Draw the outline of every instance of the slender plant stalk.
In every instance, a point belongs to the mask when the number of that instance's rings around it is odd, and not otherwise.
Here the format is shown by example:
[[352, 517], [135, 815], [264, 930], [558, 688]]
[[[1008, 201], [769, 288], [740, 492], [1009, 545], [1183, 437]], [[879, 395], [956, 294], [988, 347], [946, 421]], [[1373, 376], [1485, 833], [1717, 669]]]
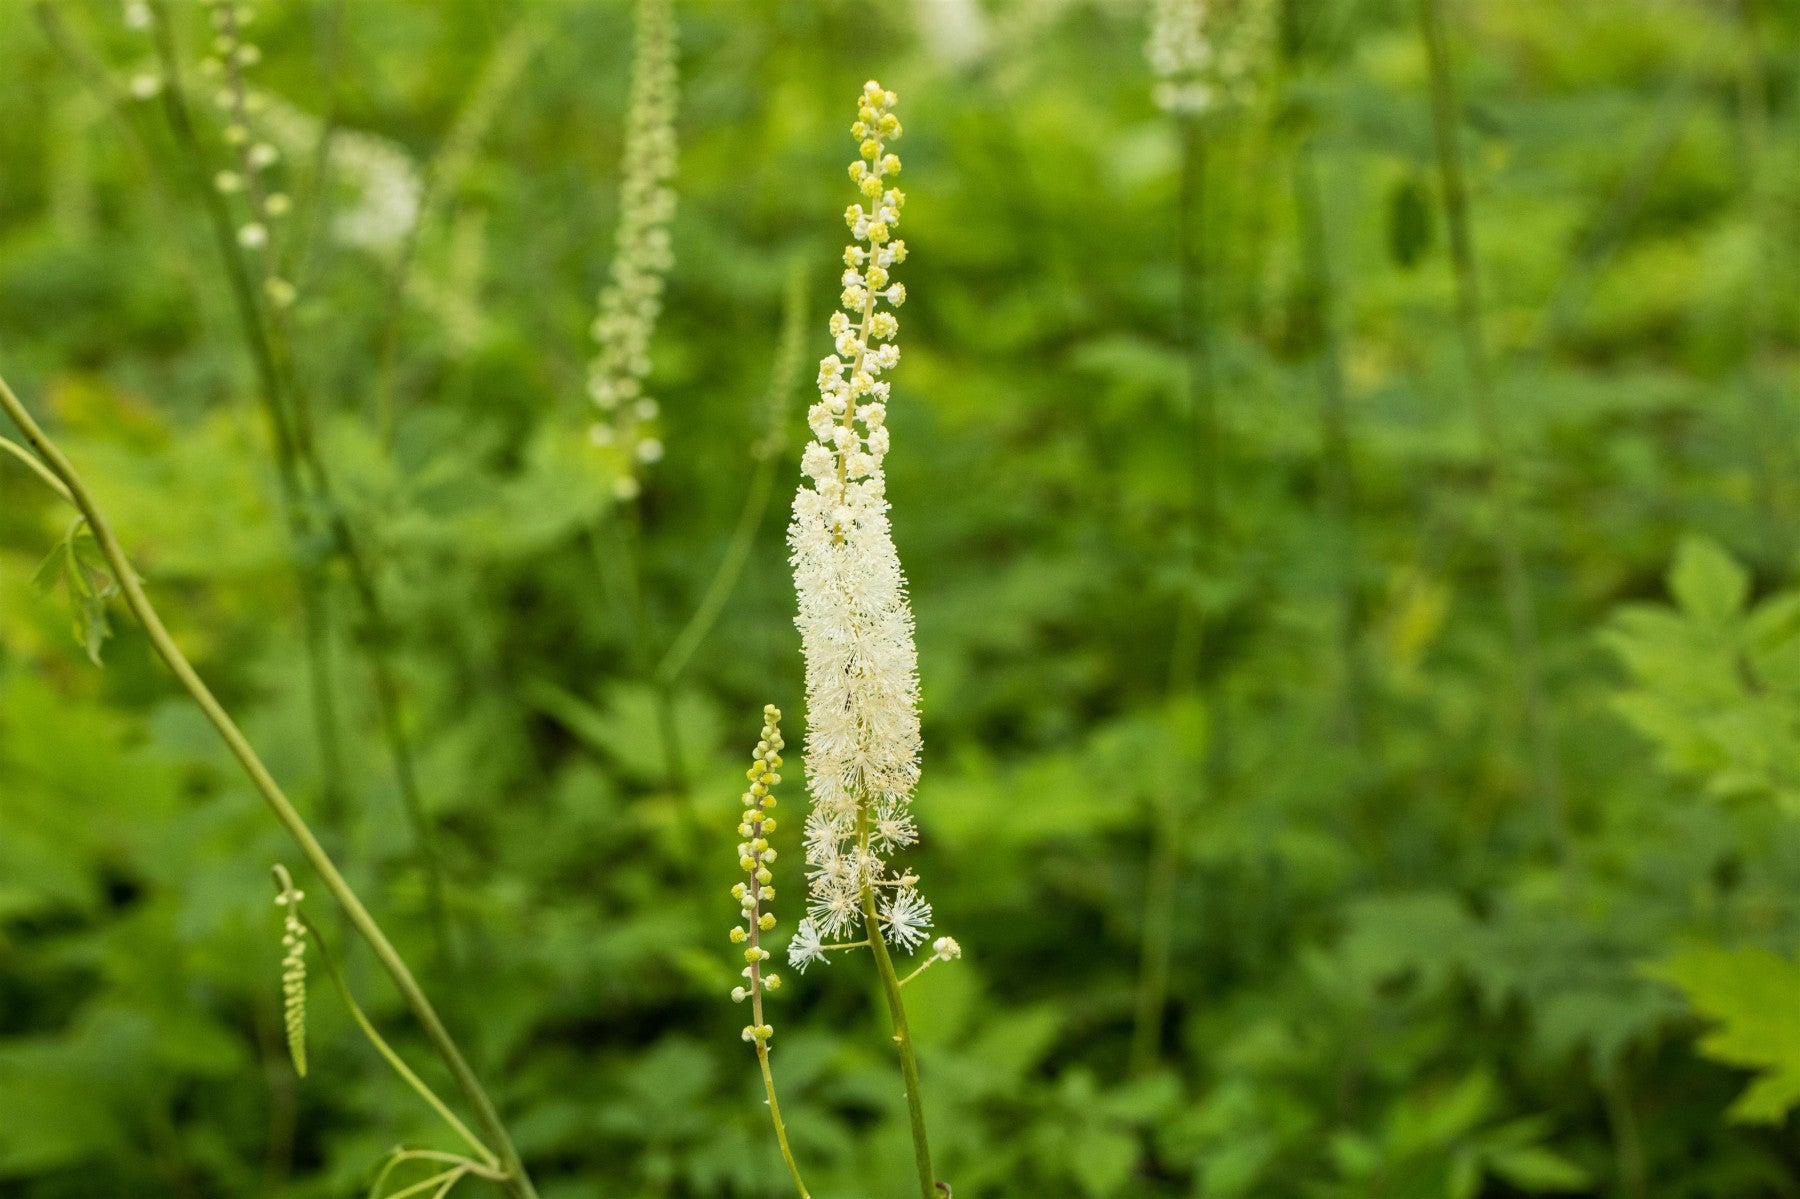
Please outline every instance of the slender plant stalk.
[[861, 898], [869, 945], [875, 961], [892, 1024], [903, 1077], [916, 1165], [919, 1176], [922, 1199], [940, 1199], [933, 1171], [925, 1122], [919, 1074], [913, 1041], [909, 1030], [898, 977], [882, 935], [872, 889], [865, 881]]
[[388, 285], [386, 317], [377, 341], [374, 399], [376, 425], [384, 443], [391, 441], [399, 416], [397, 381], [401, 325], [406, 309], [406, 297], [422, 234], [444, 197], [460, 180], [470, 158], [499, 109], [500, 103], [512, 88], [537, 48], [540, 33], [528, 11], [494, 48], [450, 128], [422, 172], [418, 210], [401, 243]]
[[[1192, 474], [1189, 577], [1180, 597], [1171, 651], [1167, 691], [1171, 701], [1199, 685], [1208, 721], [1205, 786], [1214, 797], [1222, 792], [1229, 769], [1229, 726], [1221, 671], [1214, 669], [1201, 676], [1205, 650], [1205, 620], [1192, 590], [1204, 570], [1219, 558], [1220, 445], [1207, 289], [1209, 263], [1205, 250], [1206, 131], [1199, 117], [1185, 114], [1178, 122], [1182, 149], [1177, 211], [1178, 294], [1177, 333], [1183, 345]], [[1146, 1074], [1157, 1063], [1169, 988], [1177, 885], [1181, 864], [1186, 803], [1173, 789], [1166, 789], [1157, 801], [1145, 897], [1145, 910], [1130, 1062], [1133, 1075]]]
[[75, 503], [74, 496], [56, 475], [49, 470], [41, 461], [16, 443], [9, 439], [0, 436], [0, 450], [12, 456], [29, 468], [38, 478], [57, 493], [60, 497], [71, 505]]
[[[776, 1093], [767, 1038], [756, 1035], [754, 1042], [771, 1117], [780, 1151], [801, 1199], [811, 1199], [790, 1145]], [[750, 993], [753, 1025], [760, 1029], [764, 1025], [762, 961], [757, 960], [750, 963], [751, 981]], [[749, 945], [760, 950], [762, 930], [754, 914], [747, 924]], [[760, 884], [753, 875], [750, 886], [760, 889]]]
[[[1749, 409], [1767, 553], [1772, 564], [1783, 567], [1792, 548], [1793, 506], [1790, 487], [1793, 459], [1766, 367], [1772, 336], [1765, 303], [1753, 301], [1746, 306], [1746, 357], [1742, 383]], [[1738, 108], [1746, 188], [1750, 198], [1758, 262], [1769, 263], [1780, 253], [1778, 197], [1772, 191], [1766, 167], [1769, 115], [1767, 63], [1759, 29], [1757, 0], [1737, 0], [1741, 40]]]
[[780, 339], [767, 397], [768, 428], [765, 436], [752, 450], [756, 462], [738, 519], [718, 567], [688, 621], [670, 643], [655, 671], [658, 678], [673, 684], [716, 623], [740, 578], [767, 512], [788, 413], [788, 401], [797, 386], [803, 359], [806, 312], [804, 271], [796, 266], [789, 278]]
[[498, 1168], [498, 1160], [492, 1152], [406, 1063], [379, 1032], [358, 1003], [338, 968], [323, 935], [302, 911], [298, 917], [306, 929], [339, 995], [361, 1032], [389, 1065], [446, 1123], [460, 1137], [473, 1148], [489, 1168]]
[[758, 460], [733, 532], [714, 575], [689, 620], [671, 642], [654, 672], [657, 679], [666, 684], [673, 683], [681, 674], [724, 610], [747, 562], [764, 519], [772, 493], [776, 461], [772, 456]]
[[505, 1188], [517, 1199], [535, 1199], [536, 1192], [493, 1104], [404, 961], [218, 700], [199, 676], [166, 629], [133, 570], [127, 556], [75, 468], [50, 439], [1, 377], [0, 406], [24, 434], [27, 442], [69, 491], [115, 576], [124, 601], [143, 628], [154, 649], [208, 719], [262, 797], [378, 959], [462, 1091], [506, 1173]]
[[[699, 820], [682, 755], [672, 679], [659, 673], [650, 659], [652, 632], [643, 590], [640, 560], [641, 531], [636, 501], [622, 501], [616, 505], [611, 519], [597, 518], [588, 524], [587, 539], [601, 584], [613, 594], [613, 602], [632, 630], [631, 669], [650, 686], [663, 762], [664, 785], [678, 798], [687, 832], [698, 833]], [[605, 528], [611, 528], [613, 544], [608, 548]]]
[[1535, 789], [1561, 853], [1566, 856], [1568, 835], [1562, 778], [1552, 719], [1543, 684], [1534, 599], [1520, 532], [1516, 483], [1494, 393], [1491, 367], [1482, 327], [1482, 311], [1469, 218], [1469, 205], [1458, 141], [1459, 120], [1441, 0], [1418, 0], [1418, 12], [1429, 64], [1432, 118], [1457, 296], [1457, 321], [1466, 365], [1471, 398], [1487, 464], [1490, 496], [1495, 510], [1497, 547]]
[[1358, 569], [1357, 505], [1345, 384], [1337, 323], [1336, 281], [1331, 268], [1327, 228], [1313, 142], [1309, 136], [1296, 147], [1293, 181], [1300, 226], [1307, 306], [1317, 340], [1315, 356], [1322, 399], [1320, 411], [1324, 501], [1338, 540], [1339, 645], [1344, 681], [1342, 727], [1352, 744], [1363, 745], [1372, 716], [1371, 685], [1362, 641], [1366, 615]]
[[[332, 550], [344, 561], [366, 628], [358, 642], [373, 678], [381, 728], [394, 766], [397, 785], [426, 876], [429, 908], [442, 957], [454, 961], [441, 864], [419, 791], [412, 750], [400, 711], [399, 688], [388, 651], [394, 635], [368, 563], [335, 499], [327, 470], [317, 450], [308, 395], [298, 382], [285, 320], [279, 312], [267, 317], [237, 246], [230, 211], [205, 174], [205, 158], [182, 92], [180, 65], [164, 0], [151, 0], [157, 49], [166, 79], [162, 94], [166, 117], [183, 151], [194, 189], [205, 205], [260, 382], [260, 396], [275, 439], [276, 458], [292, 540], [299, 547], [312, 545], [312, 508], [322, 509]], [[325, 591], [314, 552], [301, 553], [302, 598], [313, 683], [315, 720], [322, 723], [321, 742], [333, 815], [341, 810], [341, 753], [336, 746], [336, 717], [329, 677], [329, 642]], [[259, 172], [243, 157], [239, 169], [266, 224]], [[236, 98], [238, 120], [244, 120], [241, 67], [234, 56], [226, 67]]]
[[277, 363], [266, 339], [260, 336], [261, 316], [256, 293], [236, 248], [230, 213], [206, 175], [195, 130], [182, 93], [180, 65], [164, 0], [150, 0], [153, 17], [153, 36], [164, 77], [161, 97], [166, 117], [183, 151], [191, 188], [203, 202], [220, 245], [237, 311], [246, 329], [251, 331], [250, 348], [259, 383], [258, 393], [273, 436], [280, 492], [300, 590], [302, 634], [308, 661], [308, 686], [323, 777], [322, 811], [327, 827], [338, 826], [343, 814], [344, 775], [335, 700], [336, 685], [330, 659], [327, 632], [327, 602], [315, 555], [309, 550], [310, 535], [292, 425], [281, 399]]

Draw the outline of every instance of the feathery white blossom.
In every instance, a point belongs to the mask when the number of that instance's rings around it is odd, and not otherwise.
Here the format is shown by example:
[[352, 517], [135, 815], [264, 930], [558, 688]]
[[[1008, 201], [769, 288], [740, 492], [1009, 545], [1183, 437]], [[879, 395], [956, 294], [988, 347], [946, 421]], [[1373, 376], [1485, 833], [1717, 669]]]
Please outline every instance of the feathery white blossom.
[[1144, 50], [1158, 82], [1154, 95], [1158, 106], [1171, 113], [1197, 115], [1228, 105], [1248, 102], [1254, 93], [1256, 69], [1273, 31], [1269, 0], [1152, 0], [1151, 31]]
[[809, 965], [815, 962], [829, 964], [829, 959], [825, 951], [818, 928], [814, 921], [809, 918], [800, 922], [787, 950], [788, 963], [803, 974]]
[[808, 413], [815, 440], [806, 448], [788, 536], [796, 586], [808, 709], [805, 767], [813, 803], [805, 828], [813, 936], [835, 937], [863, 920], [863, 890], [901, 886], [903, 895], [881, 909], [890, 940], [911, 946], [930, 910], [911, 890], [912, 876], [891, 878], [883, 855], [917, 839], [908, 809], [919, 772], [916, 651], [906, 583], [890, 531], [883, 464], [890, 443], [885, 417], [890, 386], [879, 377], [898, 362], [896, 308], [906, 293], [889, 272], [906, 258], [905, 243], [892, 237], [905, 197], [888, 183], [901, 164], [886, 146], [901, 135], [892, 94], [871, 80], [863, 89], [852, 130], [861, 154], [849, 171], [865, 200], [845, 212], [855, 242], [845, 250], [841, 310], [829, 319], [837, 353], [821, 361], [818, 399]]
[[676, 194], [668, 184], [676, 169], [677, 147], [674, 127], [677, 93], [675, 23], [668, 0], [638, 0], [635, 54], [625, 137], [621, 202], [615, 254], [592, 329], [599, 351], [590, 364], [588, 392], [602, 415], [591, 431], [595, 444], [619, 448], [623, 467], [617, 486], [621, 499], [632, 499], [639, 490], [638, 469], [661, 459], [663, 443], [649, 432], [659, 412], [657, 402], [645, 393], [643, 383], [650, 371], [649, 342], [661, 309], [665, 275], [672, 266], [672, 245], [668, 225], [675, 211]]
[[[335, 206], [330, 232], [337, 243], [381, 254], [397, 252], [419, 218], [424, 188], [420, 169], [406, 149], [391, 139], [363, 130], [339, 126], [332, 129], [328, 160], [331, 176], [343, 193]], [[326, 127], [319, 117], [263, 92], [261, 120], [270, 137], [293, 160], [301, 160], [315, 152]]]

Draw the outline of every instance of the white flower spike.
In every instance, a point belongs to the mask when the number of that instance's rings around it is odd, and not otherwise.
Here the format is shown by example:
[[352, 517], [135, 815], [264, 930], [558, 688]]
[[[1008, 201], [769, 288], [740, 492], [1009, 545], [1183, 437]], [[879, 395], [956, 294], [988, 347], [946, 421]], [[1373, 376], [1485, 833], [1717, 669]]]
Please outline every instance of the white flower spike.
[[[838, 937], [863, 921], [863, 891], [898, 886], [881, 856], [917, 840], [908, 808], [919, 773], [920, 738], [916, 653], [906, 582], [890, 530], [883, 463], [891, 442], [885, 419], [890, 387], [881, 376], [899, 361], [897, 308], [906, 294], [890, 273], [906, 259], [906, 243], [893, 237], [906, 198], [891, 182], [902, 164], [888, 148], [902, 134], [893, 94], [871, 80], [862, 90], [852, 131], [860, 152], [848, 171], [863, 198], [844, 214], [854, 240], [843, 255], [842, 310], [828, 323], [837, 353], [820, 362], [818, 398], [807, 417], [815, 439], [806, 449], [788, 537], [796, 586], [808, 708], [805, 767], [813, 804], [805, 827], [810, 894], [810, 938]], [[910, 947], [922, 939], [930, 908], [908, 886], [882, 909], [890, 941]], [[802, 948], [796, 966], [822, 954]]]

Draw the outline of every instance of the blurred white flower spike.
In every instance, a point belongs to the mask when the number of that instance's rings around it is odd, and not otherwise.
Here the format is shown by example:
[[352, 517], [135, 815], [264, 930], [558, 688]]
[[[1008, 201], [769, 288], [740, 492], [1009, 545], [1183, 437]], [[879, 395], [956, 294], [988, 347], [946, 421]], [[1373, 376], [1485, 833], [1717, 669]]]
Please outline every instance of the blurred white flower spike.
[[1263, 61], [1274, 30], [1270, 0], [1152, 0], [1151, 31], [1144, 51], [1157, 81], [1154, 95], [1157, 105], [1170, 114], [1198, 116], [1228, 107], [1250, 103], [1254, 99], [1259, 66]]
[[669, 226], [675, 212], [676, 194], [669, 182], [676, 172], [677, 146], [674, 124], [677, 102], [676, 30], [669, 0], [638, 0], [636, 45], [625, 139], [621, 201], [615, 254], [591, 331], [598, 348], [589, 370], [588, 394], [600, 413], [590, 432], [596, 445], [617, 451], [620, 467], [614, 490], [620, 500], [632, 500], [641, 492], [640, 471], [663, 457], [663, 443], [654, 433], [660, 406], [643, 388], [651, 367], [649, 345], [661, 308], [666, 276], [674, 261]]
[[[880, 377], [899, 361], [897, 309], [906, 293], [890, 272], [906, 259], [906, 244], [894, 237], [905, 198], [891, 183], [901, 164], [888, 147], [901, 135], [893, 94], [871, 80], [862, 90], [852, 131], [860, 150], [848, 173], [865, 200], [845, 212], [854, 241], [845, 251], [841, 310], [829, 319], [836, 352], [819, 365], [819, 397], [808, 413], [814, 440], [805, 451], [789, 535], [805, 667], [808, 719], [805, 764], [812, 805], [805, 828], [810, 891], [808, 936], [835, 938], [864, 922], [864, 893], [893, 892], [877, 905], [889, 942], [910, 948], [922, 939], [930, 908], [913, 890], [914, 876], [892, 874], [883, 856], [917, 839], [909, 804], [919, 775], [920, 737], [916, 651], [906, 582], [890, 531], [883, 462], [890, 444], [885, 418], [890, 385]], [[799, 939], [795, 965], [815, 957]]]

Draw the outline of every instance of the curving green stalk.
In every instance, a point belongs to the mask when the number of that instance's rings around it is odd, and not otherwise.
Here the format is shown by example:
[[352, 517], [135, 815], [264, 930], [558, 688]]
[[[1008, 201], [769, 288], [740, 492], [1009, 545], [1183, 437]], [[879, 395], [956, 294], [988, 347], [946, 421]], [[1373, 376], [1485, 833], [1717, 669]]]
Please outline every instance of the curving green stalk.
[[116, 577], [124, 603], [136, 617], [155, 650], [218, 733], [251, 782], [378, 959], [461, 1090], [498, 1157], [508, 1193], [516, 1199], [536, 1199], [536, 1192], [493, 1104], [405, 962], [236, 725], [171, 637], [130, 565], [129, 559], [76, 469], [39, 426], [5, 381], [0, 377], [0, 406], [23, 433], [28, 444], [67, 490]]
[[1482, 311], [1458, 137], [1459, 119], [1441, 0], [1418, 0], [1418, 13], [1429, 65], [1432, 120], [1457, 298], [1456, 313], [1472, 404], [1487, 464], [1490, 497], [1495, 510], [1497, 548], [1535, 790], [1549, 822], [1560, 854], [1567, 852], [1568, 832], [1561, 771], [1552, 717], [1543, 682], [1534, 601], [1520, 530], [1516, 481], [1494, 393], [1491, 364], [1482, 326]]

